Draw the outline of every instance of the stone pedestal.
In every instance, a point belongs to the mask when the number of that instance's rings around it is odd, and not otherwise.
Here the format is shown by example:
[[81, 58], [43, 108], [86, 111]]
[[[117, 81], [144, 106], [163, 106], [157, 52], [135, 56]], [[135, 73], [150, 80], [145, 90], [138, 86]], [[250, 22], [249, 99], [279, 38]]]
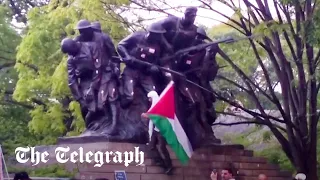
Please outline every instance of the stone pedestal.
[[[245, 149], [240, 145], [230, 145], [210, 146], [196, 150], [187, 166], [185, 166], [180, 163], [169, 147], [170, 155], [172, 159], [174, 168], [173, 175], [169, 176], [165, 174], [163, 169], [155, 165], [152, 159], [148, 153], [146, 145], [129, 143], [102, 142], [91, 143], [87, 142], [85, 143], [63, 144], [59, 144], [55, 146], [42, 147], [38, 147], [37, 150], [42, 151], [47, 151], [50, 155], [50, 161], [44, 165], [54, 164], [58, 162], [55, 159], [55, 149], [58, 147], [70, 147], [70, 152], [74, 151], [78, 151], [81, 146], [84, 153], [91, 151], [93, 153], [98, 151], [105, 152], [116, 152], [135, 151], [135, 147], [139, 147], [139, 150], [144, 152], [144, 160], [143, 164], [137, 166], [134, 162], [125, 167], [123, 163], [116, 163], [111, 161], [110, 163], [102, 165], [102, 167], [94, 167], [94, 162], [88, 163], [73, 163], [69, 162], [64, 165], [70, 171], [76, 169], [76, 179], [93, 180], [97, 178], [106, 178], [110, 180], [114, 180], [114, 170], [122, 170], [126, 171], [127, 177], [128, 180], [206, 180], [210, 179], [210, 174], [213, 168], [219, 171], [224, 168], [230, 168], [231, 165], [235, 170], [237, 180], [256, 180], [259, 173], [265, 173], [269, 178], [269, 180], [289, 180], [291, 176], [290, 173], [286, 172], [280, 171], [279, 167], [267, 163], [266, 159], [253, 156], [253, 152]], [[42, 166], [45, 164], [39, 165], [37, 166]]]

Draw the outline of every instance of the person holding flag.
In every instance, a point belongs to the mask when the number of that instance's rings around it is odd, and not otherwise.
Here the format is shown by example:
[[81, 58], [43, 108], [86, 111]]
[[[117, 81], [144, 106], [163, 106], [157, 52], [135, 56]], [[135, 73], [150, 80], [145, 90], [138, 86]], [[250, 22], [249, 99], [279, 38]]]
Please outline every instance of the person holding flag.
[[[171, 175], [173, 169], [172, 164], [171, 158], [166, 146], [167, 145], [166, 141], [159, 131], [159, 130], [150, 119], [149, 121], [149, 143], [150, 153], [155, 156], [155, 161], [156, 165], [160, 165], [161, 166], [165, 169], [165, 173], [169, 175]], [[151, 103], [151, 107], [155, 105], [159, 99], [160, 98], [157, 92], [155, 91], [150, 91], [147, 95]], [[142, 117], [146, 118], [147, 119], [149, 118], [147, 114], [143, 113], [142, 112]], [[159, 148], [157, 148], [157, 143], [159, 146]]]
[[187, 164], [192, 156], [193, 150], [192, 144], [186, 134], [179, 120], [176, 115], [175, 105], [174, 90], [174, 83], [172, 80], [163, 91], [159, 98], [151, 96], [152, 100], [152, 105], [147, 112], [142, 114], [142, 116], [150, 119], [155, 126], [159, 130], [159, 134], [161, 134], [168, 144], [172, 149], [182, 164]]

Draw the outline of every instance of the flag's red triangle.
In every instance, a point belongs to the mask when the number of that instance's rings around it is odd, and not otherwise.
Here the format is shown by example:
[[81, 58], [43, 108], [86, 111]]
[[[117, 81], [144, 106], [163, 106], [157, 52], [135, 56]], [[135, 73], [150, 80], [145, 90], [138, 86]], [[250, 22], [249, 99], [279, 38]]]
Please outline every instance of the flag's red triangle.
[[148, 113], [151, 114], [158, 115], [174, 119], [175, 113], [174, 88], [174, 83], [172, 82], [171, 81], [161, 94], [159, 99], [157, 103], [154, 106], [149, 109]]

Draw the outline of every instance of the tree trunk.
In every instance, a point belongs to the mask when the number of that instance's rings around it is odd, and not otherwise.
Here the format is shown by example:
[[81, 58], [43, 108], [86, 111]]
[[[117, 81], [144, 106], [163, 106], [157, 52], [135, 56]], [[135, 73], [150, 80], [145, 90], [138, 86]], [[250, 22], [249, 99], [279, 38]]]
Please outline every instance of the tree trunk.
[[[318, 180], [317, 169], [317, 154], [316, 147], [312, 147], [311, 148], [311, 149], [310, 153], [309, 153], [307, 158], [305, 158], [306, 164], [305, 162], [306, 169], [305, 173], [307, 177], [307, 180]], [[316, 142], [315, 145], [316, 146]], [[303, 158], [302, 156], [301, 158]]]
[[300, 164], [296, 167], [297, 173], [303, 173], [306, 175], [307, 179], [308, 180], [318, 180], [317, 169], [317, 157], [316, 148], [311, 148], [311, 149], [310, 153], [306, 154], [302, 154], [298, 157], [295, 158], [300, 158], [302, 163], [304, 164]]

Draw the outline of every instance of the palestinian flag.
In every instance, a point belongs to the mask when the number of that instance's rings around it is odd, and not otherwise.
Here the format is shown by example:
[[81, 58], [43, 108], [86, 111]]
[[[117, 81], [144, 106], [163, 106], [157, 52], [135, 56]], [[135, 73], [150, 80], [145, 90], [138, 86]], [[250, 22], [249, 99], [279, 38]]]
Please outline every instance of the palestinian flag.
[[181, 162], [182, 164], [186, 164], [191, 157], [193, 150], [189, 140], [176, 115], [175, 111], [174, 90], [174, 83], [171, 81], [156, 101], [156, 103], [151, 103], [153, 104], [149, 110], [148, 110], [147, 114], [150, 119], [159, 130], [162, 135], [166, 140], [168, 144], [172, 149], [175, 153], [177, 157]]

